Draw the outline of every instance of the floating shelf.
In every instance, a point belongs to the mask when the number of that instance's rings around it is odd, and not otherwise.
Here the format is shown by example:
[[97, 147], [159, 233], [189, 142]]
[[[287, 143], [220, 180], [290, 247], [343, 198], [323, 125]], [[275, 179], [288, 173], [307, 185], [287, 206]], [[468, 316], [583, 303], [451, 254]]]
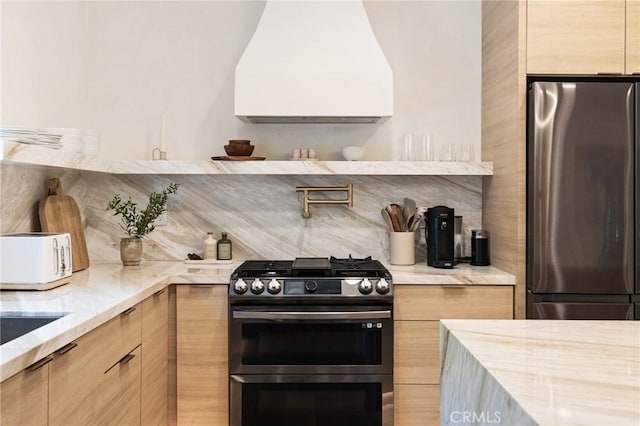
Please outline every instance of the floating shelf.
[[231, 174], [254, 175], [447, 175], [493, 175], [493, 162], [397, 161], [319, 161], [313, 160], [303, 161], [178, 161], [128, 160], [112, 160], [75, 153], [16, 143], [1, 142], [0, 158], [1, 162], [54, 167], [114, 174], [139, 174], [218, 175]]

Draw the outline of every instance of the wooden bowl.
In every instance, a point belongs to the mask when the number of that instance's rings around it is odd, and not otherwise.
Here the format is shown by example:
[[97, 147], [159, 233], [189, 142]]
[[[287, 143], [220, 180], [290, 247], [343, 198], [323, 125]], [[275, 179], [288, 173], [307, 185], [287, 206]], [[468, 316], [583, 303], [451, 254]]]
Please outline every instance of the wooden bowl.
[[229, 144], [224, 146], [225, 151], [228, 156], [251, 156], [252, 153], [255, 147], [251, 145], [249, 140], [229, 140]]

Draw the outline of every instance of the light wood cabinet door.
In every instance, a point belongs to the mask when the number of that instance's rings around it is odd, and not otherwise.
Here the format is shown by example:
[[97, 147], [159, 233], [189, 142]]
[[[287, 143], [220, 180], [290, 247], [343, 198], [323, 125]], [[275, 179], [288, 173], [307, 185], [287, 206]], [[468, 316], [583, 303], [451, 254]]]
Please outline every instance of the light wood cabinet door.
[[[28, 368], [4, 381], [0, 385], [0, 425], [7, 426], [20, 426], [27, 425], [32, 426], [47, 425], [48, 401], [49, 366], [45, 364], [38, 368], [34, 365], [33, 369]], [[47, 362], [48, 358], [39, 362]]]
[[394, 384], [438, 384], [440, 375], [439, 362], [439, 321], [394, 321]]
[[395, 425], [438, 425], [440, 400], [439, 392], [440, 372], [439, 335], [440, 331], [439, 320], [448, 318], [471, 319], [513, 319], [513, 286], [482, 285], [464, 286], [422, 285], [407, 285], [395, 284], [394, 289], [394, 411]]
[[527, 74], [578, 74], [625, 73], [625, 0], [527, 0]]
[[176, 290], [177, 390], [177, 424], [214, 425], [228, 425], [228, 420], [228, 314], [227, 297], [228, 287], [224, 285], [205, 286], [193, 285], [178, 285]]
[[169, 310], [168, 289], [163, 289], [142, 302], [142, 340], [141, 355], [142, 360], [141, 371], [141, 420], [143, 425], [166, 425], [168, 413], [168, 380], [169, 328], [168, 324]]
[[627, 0], [626, 5], [626, 74], [640, 74], [640, 0]]
[[141, 346], [138, 346], [107, 370], [103, 375], [99, 385], [92, 391], [96, 405], [95, 413], [92, 417], [90, 424], [105, 426], [130, 426], [153, 423], [141, 423], [140, 398]]
[[395, 285], [394, 290], [394, 320], [429, 320], [452, 319], [513, 319], [513, 286], [482, 285], [466, 286], [410, 285]]
[[[141, 310], [136, 307], [128, 310], [54, 353], [54, 358], [50, 365], [49, 390], [49, 425], [92, 424], [103, 409], [103, 401], [107, 401], [100, 390], [105, 380], [105, 373], [141, 343]], [[139, 405], [139, 383], [137, 392]], [[140, 380], [138, 367], [138, 381]]]
[[436, 426], [440, 424], [439, 419], [440, 394], [438, 385], [394, 385], [394, 426]]

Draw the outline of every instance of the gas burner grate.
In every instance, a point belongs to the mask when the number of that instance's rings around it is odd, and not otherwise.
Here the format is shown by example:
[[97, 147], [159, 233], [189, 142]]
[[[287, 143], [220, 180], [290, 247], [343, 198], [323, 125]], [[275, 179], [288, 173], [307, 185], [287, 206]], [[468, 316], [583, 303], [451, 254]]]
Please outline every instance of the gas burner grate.
[[330, 257], [330, 261], [332, 264], [345, 265], [357, 265], [366, 264], [372, 262], [371, 256], [364, 258], [353, 258], [350, 253], [348, 258], [337, 258], [333, 256]]

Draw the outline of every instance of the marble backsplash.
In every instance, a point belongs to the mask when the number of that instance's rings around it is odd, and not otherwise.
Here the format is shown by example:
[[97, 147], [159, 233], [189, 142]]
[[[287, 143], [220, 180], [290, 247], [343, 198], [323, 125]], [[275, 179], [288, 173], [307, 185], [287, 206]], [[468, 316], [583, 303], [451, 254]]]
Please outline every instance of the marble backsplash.
[[[119, 226], [119, 218], [105, 210], [108, 200], [116, 193], [131, 198], [144, 209], [150, 192], [160, 190], [172, 182], [180, 184], [179, 192], [170, 198], [168, 204], [168, 225], [160, 226], [145, 239], [143, 259], [150, 260], [184, 259], [189, 252], [201, 252], [202, 241], [211, 230], [218, 239], [222, 231], [228, 232], [233, 244], [233, 257], [237, 260], [256, 258], [285, 259], [303, 256], [369, 256], [389, 260], [389, 233], [379, 211], [382, 207], [392, 202], [402, 203], [404, 197], [412, 198], [420, 206], [446, 205], [454, 208], [456, 215], [462, 215], [466, 242], [469, 230], [481, 226], [481, 176], [317, 176], [306, 175], [286, 176], [264, 175], [117, 175], [5, 163], [0, 165], [0, 233], [40, 231], [37, 213], [39, 200], [46, 195], [46, 179], [54, 176], [61, 179], [64, 192], [74, 197], [80, 207], [91, 261], [119, 261], [119, 241], [123, 234]], [[302, 218], [302, 195], [296, 192], [296, 186], [342, 186], [352, 182], [354, 190], [354, 204], [352, 208], [340, 205], [313, 205], [310, 219]], [[417, 248], [416, 262], [426, 261], [424, 233], [422, 228], [416, 235]], [[344, 193], [315, 193], [314, 198], [342, 197]]]

